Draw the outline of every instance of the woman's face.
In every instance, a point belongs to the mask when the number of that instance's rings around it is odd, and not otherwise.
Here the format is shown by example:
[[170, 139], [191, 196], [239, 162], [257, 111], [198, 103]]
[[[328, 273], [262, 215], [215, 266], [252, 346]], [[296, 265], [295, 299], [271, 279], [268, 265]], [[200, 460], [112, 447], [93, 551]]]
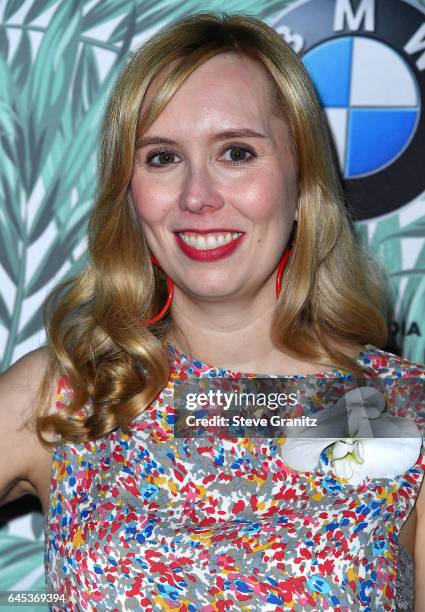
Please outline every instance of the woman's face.
[[[204, 63], [190, 75], [142, 138], [136, 154], [136, 160], [131, 182], [131, 192], [135, 208], [150, 249], [178, 289], [193, 297], [210, 301], [256, 295], [260, 289], [274, 290], [274, 273], [286, 246], [296, 217], [297, 198], [296, 163], [290, 145], [288, 129], [284, 121], [272, 114], [270, 85], [263, 68], [253, 60], [230, 53], [222, 53]], [[150, 100], [148, 91], [144, 105]]]

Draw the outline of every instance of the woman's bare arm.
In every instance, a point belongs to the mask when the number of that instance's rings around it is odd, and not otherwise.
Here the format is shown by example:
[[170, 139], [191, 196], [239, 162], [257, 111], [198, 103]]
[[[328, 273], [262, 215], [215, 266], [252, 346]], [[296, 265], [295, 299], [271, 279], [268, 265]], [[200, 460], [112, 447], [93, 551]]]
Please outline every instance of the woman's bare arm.
[[31, 352], [22, 357], [5, 372], [0, 375], [0, 505], [18, 498], [28, 493], [37, 494], [36, 482], [45, 480], [45, 473], [48, 468], [51, 454], [42, 446], [33, 430], [23, 425], [31, 416], [34, 409], [36, 395], [47, 364], [47, 351], [44, 347]]

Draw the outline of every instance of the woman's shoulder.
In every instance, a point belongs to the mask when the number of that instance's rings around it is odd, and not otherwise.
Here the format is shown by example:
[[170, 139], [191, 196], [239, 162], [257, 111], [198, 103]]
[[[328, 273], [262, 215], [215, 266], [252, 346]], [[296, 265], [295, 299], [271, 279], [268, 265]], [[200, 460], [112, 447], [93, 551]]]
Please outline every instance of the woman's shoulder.
[[376, 375], [400, 378], [423, 378], [425, 383], [425, 365], [418, 361], [409, 359], [372, 345], [366, 345], [359, 355], [359, 361], [363, 367], [373, 370]]
[[0, 405], [2, 409], [2, 423], [9, 423], [11, 427], [21, 431], [23, 436], [27, 435], [30, 430], [29, 426], [33, 421], [35, 406], [39, 388], [45, 374], [48, 363], [48, 353], [46, 347], [41, 347], [26, 354], [15, 361], [7, 370], [0, 374]]
[[411, 417], [419, 428], [421, 432], [425, 432], [425, 365], [382, 349], [368, 345], [365, 349], [362, 359], [362, 365], [378, 379], [382, 385], [382, 391], [387, 399], [387, 407], [394, 415], [404, 417]]

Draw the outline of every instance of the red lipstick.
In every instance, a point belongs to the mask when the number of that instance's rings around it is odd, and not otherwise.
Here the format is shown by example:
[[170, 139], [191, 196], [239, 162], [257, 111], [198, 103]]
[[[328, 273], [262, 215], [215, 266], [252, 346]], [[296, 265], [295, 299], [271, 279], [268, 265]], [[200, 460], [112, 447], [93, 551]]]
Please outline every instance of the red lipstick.
[[[206, 262], [213, 261], [229, 256], [238, 248], [244, 236], [243, 232], [239, 237], [226, 244], [207, 250], [195, 248], [195, 247], [184, 242], [180, 237], [178, 232], [174, 232], [178, 246], [179, 246], [183, 253], [193, 260]], [[239, 233], [238, 230], [219, 229], [213, 228], [215, 229], [201, 230], [197, 230], [187, 229], [178, 231], [181, 232], [204, 234], [220, 232], [223, 233]]]

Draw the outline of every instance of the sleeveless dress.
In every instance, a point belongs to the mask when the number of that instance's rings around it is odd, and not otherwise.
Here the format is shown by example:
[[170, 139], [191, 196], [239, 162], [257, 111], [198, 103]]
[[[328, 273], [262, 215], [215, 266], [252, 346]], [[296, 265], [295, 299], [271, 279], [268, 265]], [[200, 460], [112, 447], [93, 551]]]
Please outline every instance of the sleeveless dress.
[[[390, 611], [396, 608], [396, 583], [399, 547], [398, 534], [413, 508], [423, 478], [425, 465], [424, 446], [416, 464], [402, 475], [392, 478], [368, 479], [356, 487], [330, 474], [323, 462], [315, 472], [294, 472], [279, 457], [279, 438], [221, 440], [217, 438], [181, 439], [173, 438], [173, 381], [207, 377], [252, 378], [261, 376], [225, 370], [195, 360], [167, 344], [171, 372], [168, 384], [158, 395], [152, 405], [131, 421], [129, 435], [118, 428], [102, 439], [79, 444], [57, 442], [53, 453], [49, 511], [45, 518], [45, 568], [47, 592], [64, 593], [66, 603], [51, 606], [51, 610], [110, 612], [130, 610], [191, 612], [254, 611]], [[413, 378], [411, 398], [421, 423], [425, 422], [425, 368], [368, 345], [356, 361], [379, 377]], [[56, 408], [62, 409], [73, 393], [66, 378], [59, 379]], [[316, 377], [345, 379], [351, 375], [336, 368]], [[406, 605], [406, 592], [400, 603]]]

